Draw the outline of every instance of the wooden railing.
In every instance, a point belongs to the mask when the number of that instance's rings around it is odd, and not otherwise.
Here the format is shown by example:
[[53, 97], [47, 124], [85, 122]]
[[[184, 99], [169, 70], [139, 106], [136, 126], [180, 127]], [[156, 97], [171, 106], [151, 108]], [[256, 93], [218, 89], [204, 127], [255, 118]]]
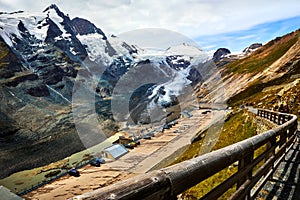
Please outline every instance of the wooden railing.
[[[232, 165], [233, 163], [238, 162], [238, 169], [236, 173], [231, 176], [208, 193], [201, 199], [216, 199], [224, 194], [227, 190], [236, 185], [236, 191], [229, 199], [252, 199], [261, 188], [265, 182], [272, 174], [288, 150], [292, 145], [296, 138], [297, 124], [297, 117], [294, 115], [274, 112], [266, 110], [258, 110], [258, 116], [265, 118], [279, 125], [275, 128], [250, 138], [226, 147], [180, 163], [172, 166], [134, 177], [130, 179], [78, 196], [71, 198], [74, 199], [145, 199], [163, 199], [168, 200], [173, 199], [177, 199], [177, 195], [181, 193], [222, 170]], [[264, 149], [262, 153], [254, 157], [254, 152], [259, 149]], [[253, 189], [254, 185], [256, 189]]]

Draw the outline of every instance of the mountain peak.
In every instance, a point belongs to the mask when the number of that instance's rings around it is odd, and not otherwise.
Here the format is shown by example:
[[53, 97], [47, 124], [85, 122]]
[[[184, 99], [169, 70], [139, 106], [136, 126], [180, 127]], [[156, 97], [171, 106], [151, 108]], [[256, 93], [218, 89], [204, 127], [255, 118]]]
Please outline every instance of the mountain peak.
[[57, 5], [56, 4], [52, 4], [46, 8], [43, 12], [46, 12], [52, 9], [54, 9], [56, 11], [60, 11]]
[[214, 61], [218, 61], [223, 57], [229, 54], [231, 54], [231, 51], [229, 49], [225, 48], [218, 48], [220, 49], [216, 49], [218, 50], [214, 53], [213, 58]]
[[60, 11], [57, 5], [56, 4], [52, 4], [46, 8], [43, 12], [46, 12], [52, 9], [54, 9], [56, 11]]
[[247, 54], [251, 53], [260, 47], [262, 47], [262, 44], [260, 43], [253, 43], [255, 44], [251, 44], [248, 48], [247, 46], [243, 51], [243, 53], [249, 53]]
[[75, 18], [71, 20], [71, 23], [76, 32], [76, 34], [83, 35], [91, 34], [93, 33], [97, 33], [103, 36], [103, 39], [106, 40], [107, 38], [102, 30], [96, 27], [94, 24], [87, 20], [82, 18], [76, 17]]
[[63, 12], [62, 13], [56, 4], [52, 4], [49, 6], [43, 11], [44, 13], [47, 12], [49, 13], [51, 10], [54, 10], [58, 16], [62, 17], [63, 18], [67, 17], [66, 16]]

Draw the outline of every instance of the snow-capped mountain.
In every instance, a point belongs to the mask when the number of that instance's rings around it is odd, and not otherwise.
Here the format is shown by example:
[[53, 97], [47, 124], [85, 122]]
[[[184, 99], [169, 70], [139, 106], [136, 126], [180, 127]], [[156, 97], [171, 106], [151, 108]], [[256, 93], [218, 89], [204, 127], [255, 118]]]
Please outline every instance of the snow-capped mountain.
[[[113, 65], [121, 65], [125, 62], [132, 62], [131, 54], [137, 50], [113, 37], [108, 38], [102, 31], [93, 24], [85, 19], [77, 18], [71, 19], [58, 9], [57, 5], [51, 5], [41, 13], [29, 13], [25, 12], [3, 13], [0, 16], [0, 35], [3, 39], [14, 51], [23, 63], [25, 67], [35, 73], [48, 85], [49, 85], [71, 101], [71, 90], [65, 91], [61, 91], [61, 87], [71, 80], [75, 78], [82, 61], [87, 60], [110, 67]], [[115, 72], [106, 71], [114, 77]], [[77, 63], [75, 67], [73, 63]], [[124, 68], [121, 72], [124, 73]]]
[[[117, 110], [117, 116], [123, 115], [120, 120], [125, 120], [130, 115], [135, 123], [146, 122], [149, 110], [159, 107], [163, 109], [176, 103], [176, 96], [181, 95], [187, 86], [195, 84], [203, 79], [201, 64], [209, 59], [205, 53], [195, 47], [184, 44], [161, 51], [152, 51], [129, 44], [113, 35], [108, 35], [89, 21], [78, 17], [72, 18], [65, 14], [55, 5], [51, 5], [40, 13], [30, 13], [22, 11], [10, 13], [0, 12], [0, 95], [0, 124], [6, 126], [0, 126], [0, 136], [4, 137], [10, 135], [9, 140], [0, 140], [1, 146], [5, 151], [10, 150], [13, 157], [10, 163], [0, 161], [9, 165], [0, 175], [2, 177], [19, 170], [36, 167], [27, 159], [26, 155], [32, 155], [34, 160], [42, 165], [65, 157], [86, 147], [100, 143], [106, 137], [117, 131], [117, 125], [111, 109], [113, 100], [118, 99], [120, 104], [127, 98], [129, 104], [129, 110], [123, 111], [124, 106]], [[90, 136], [83, 146], [78, 137], [74, 122], [75, 118], [73, 114], [74, 94], [81, 89], [85, 91], [80, 95], [92, 97], [95, 101], [92, 107], [96, 112], [98, 118], [105, 122], [103, 126], [104, 134], [100, 137], [98, 132], [89, 125], [90, 130], [86, 128], [89, 123], [91, 112], [78, 112], [78, 123], [85, 125], [84, 132]], [[38, 149], [38, 154], [32, 153]], [[84, 101], [78, 103], [85, 105]], [[77, 87], [79, 82], [81, 88]], [[65, 145], [66, 140], [69, 145]], [[15, 148], [17, 143], [19, 148]], [[30, 148], [26, 145], [30, 144]]]
[[[57, 91], [64, 97], [70, 101], [72, 100], [70, 90], [62, 90], [67, 84], [70, 89], [70, 84], [76, 76], [78, 70], [83, 70], [78, 67], [83, 61], [100, 65], [105, 68], [105, 75], [109, 84], [113, 84], [133, 66], [138, 65], [144, 61], [149, 59], [151, 67], [157, 68], [166, 74], [170, 81], [175, 81], [174, 77], [184, 77], [190, 81], [185, 80], [181, 87], [182, 88], [187, 84], [201, 80], [201, 75], [192, 67], [208, 58], [205, 53], [195, 47], [184, 44], [175, 47], [171, 47], [166, 50], [152, 54], [146, 50], [142, 50], [138, 47], [126, 43], [115, 36], [106, 36], [103, 31], [87, 20], [79, 18], [70, 19], [70, 17], [59, 10], [57, 6], [53, 4], [45, 9], [42, 13], [29, 13], [21, 11], [12, 13], [2, 13], [0, 16], [0, 35], [6, 43], [12, 48], [23, 63], [24, 66], [39, 76], [47, 86]], [[103, 92], [103, 87], [99, 89]], [[176, 91], [179, 91], [177, 87]]]
[[242, 52], [234, 53], [232, 53], [229, 49], [225, 48], [220, 48], [215, 51], [212, 58], [218, 68], [224, 66], [229, 63], [246, 57], [250, 55], [260, 48], [263, 45], [260, 43], [253, 43], [255, 44], [251, 44], [248, 48], [247, 46]]
[[35, 46], [40, 47], [47, 44], [51, 44], [63, 51], [73, 58], [78, 57], [84, 60], [88, 54], [92, 62], [102, 56], [100, 53], [106, 54], [105, 58], [109, 57], [111, 62], [111, 57], [117, 56], [121, 55], [131, 57], [130, 54], [136, 51], [134, 47], [117, 40], [115, 37], [107, 37], [103, 32], [92, 23], [87, 20], [83, 19], [77, 17], [71, 20], [67, 15], [60, 11], [56, 5], [51, 5], [41, 13], [29, 13], [21, 11], [12, 13], [2, 13], [0, 16], [0, 35], [9, 46], [18, 50], [18, 44], [21, 42], [27, 41], [26, 45]]

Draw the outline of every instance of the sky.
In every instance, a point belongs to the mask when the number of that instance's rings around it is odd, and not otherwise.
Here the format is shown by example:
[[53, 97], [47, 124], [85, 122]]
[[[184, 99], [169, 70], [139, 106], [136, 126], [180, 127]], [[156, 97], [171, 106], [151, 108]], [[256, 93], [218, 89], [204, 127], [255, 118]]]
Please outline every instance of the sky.
[[264, 43], [276, 37], [300, 28], [300, 5], [299, 0], [213, 0], [117, 0], [44, 0], [38, 1], [34, 0], [0, 0], [0, 11], [5, 11], [9, 12], [14, 11], [21, 10], [33, 12], [41, 12], [50, 4], [55, 3], [65, 14], [69, 14], [70, 18], [81, 17], [89, 20], [93, 23], [107, 34], [111, 34], [118, 35], [123, 33], [145, 28], [162, 28], [173, 32], [177, 32], [195, 41], [201, 49], [208, 50], [215, 49], [221, 47], [229, 48], [233, 52], [237, 52], [242, 50], [246, 47], [255, 42]]

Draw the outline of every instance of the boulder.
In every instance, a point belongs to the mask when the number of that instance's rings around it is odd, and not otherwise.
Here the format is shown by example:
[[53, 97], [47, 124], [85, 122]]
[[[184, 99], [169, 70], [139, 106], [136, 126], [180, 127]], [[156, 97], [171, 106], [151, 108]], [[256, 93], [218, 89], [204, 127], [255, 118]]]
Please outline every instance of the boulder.
[[262, 46], [262, 44], [260, 43], [256, 43], [252, 44], [248, 47], [243, 50], [243, 54], [244, 53], [248, 54], [251, 53], [258, 48]]
[[231, 54], [231, 51], [229, 49], [225, 48], [219, 48], [215, 53], [214, 52], [213, 59], [216, 63], [216, 61], [220, 61], [223, 57], [229, 54]]

